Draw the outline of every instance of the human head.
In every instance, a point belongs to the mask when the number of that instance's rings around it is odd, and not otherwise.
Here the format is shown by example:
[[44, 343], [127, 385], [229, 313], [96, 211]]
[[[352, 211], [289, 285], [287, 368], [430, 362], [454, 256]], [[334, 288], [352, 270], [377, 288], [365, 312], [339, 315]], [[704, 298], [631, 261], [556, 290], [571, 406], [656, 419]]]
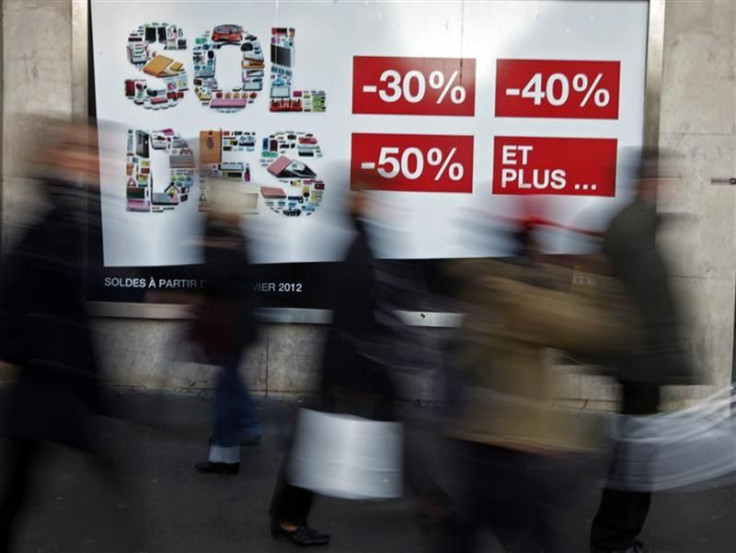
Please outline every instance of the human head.
[[674, 174], [674, 158], [672, 154], [655, 147], [647, 147], [641, 149], [637, 160], [638, 164], [635, 177], [636, 179], [636, 192], [638, 197], [646, 201], [655, 202], [657, 199], [660, 187], [663, 183], [673, 178]]
[[351, 219], [359, 219], [367, 217], [371, 210], [372, 201], [369, 192], [370, 189], [367, 182], [356, 182], [351, 184], [350, 190], [347, 197], [347, 210]]
[[71, 119], [60, 116], [12, 113], [7, 116], [12, 119], [12, 125], [23, 130], [14, 137], [12, 147], [18, 154], [14, 159], [15, 170], [20, 177], [33, 179], [40, 185], [36, 190], [41, 193], [39, 206], [49, 204], [77, 221], [90, 220], [87, 202], [87, 191], [99, 187], [100, 165], [97, 143], [97, 133], [95, 127], [87, 119]]
[[86, 119], [68, 120], [50, 117], [38, 117], [33, 119], [28, 119], [28, 131], [33, 133], [35, 129], [43, 129], [44, 142], [41, 148], [29, 148], [28, 161], [33, 164], [32, 170], [39, 171], [45, 178], [75, 183], [87, 187], [99, 185], [100, 165], [99, 160], [96, 128]]
[[206, 210], [207, 218], [212, 221], [218, 221], [235, 225], [239, 225], [242, 221], [247, 207], [247, 198], [243, 183], [221, 178], [209, 178], [208, 183], [210, 190]]
[[531, 222], [523, 221], [512, 233], [512, 257], [525, 259], [535, 261], [539, 258], [540, 250], [538, 240], [536, 235], [537, 229], [536, 225]]

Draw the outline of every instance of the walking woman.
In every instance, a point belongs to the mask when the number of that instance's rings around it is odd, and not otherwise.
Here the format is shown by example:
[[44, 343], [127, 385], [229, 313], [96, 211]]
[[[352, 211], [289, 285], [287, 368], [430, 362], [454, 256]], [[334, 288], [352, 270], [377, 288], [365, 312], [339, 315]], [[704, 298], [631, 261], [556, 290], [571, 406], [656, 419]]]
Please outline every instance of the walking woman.
[[[375, 279], [372, 255], [363, 218], [366, 214], [368, 197], [362, 191], [350, 193], [349, 219], [355, 234], [343, 261], [337, 263], [328, 287], [334, 309], [333, 321], [327, 340], [323, 359], [320, 391], [322, 411], [355, 415], [376, 420], [387, 421], [394, 420], [393, 405], [395, 394], [393, 383], [386, 367], [365, 354], [366, 345], [376, 343], [378, 328], [375, 316]], [[288, 454], [271, 503], [271, 531], [274, 537], [284, 537], [301, 546], [327, 545], [331, 536], [308, 526], [307, 521], [314, 496], [313, 492], [289, 483]]]
[[208, 362], [219, 367], [212, 404], [213, 431], [210, 440], [208, 461], [196, 463], [195, 469], [202, 473], [236, 474], [239, 470], [241, 444], [258, 445], [262, 434], [253, 400], [239, 370], [244, 350], [257, 339], [257, 327], [253, 309], [252, 287], [245, 239], [242, 229], [241, 207], [244, 201], [243, 194], [234, 183], [222, 180], [213, 183], [203, 236], [203, 251], [202, 279], [206, 282], [203, 294], [195, 301], [192, 331], [192, 339], [200, 345]]

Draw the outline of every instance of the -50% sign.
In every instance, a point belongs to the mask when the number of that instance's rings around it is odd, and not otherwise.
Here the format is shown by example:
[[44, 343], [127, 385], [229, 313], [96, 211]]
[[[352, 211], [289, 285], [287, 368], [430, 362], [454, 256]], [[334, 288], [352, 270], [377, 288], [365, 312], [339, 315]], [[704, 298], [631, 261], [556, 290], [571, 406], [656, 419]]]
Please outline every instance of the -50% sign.
[[358, 114], [450, 115], [474, 115], [475, 91], [475, 60], [454, 58], [419, 58], [373, 57], [355, 56], [353, 62], [353, 113]]
[[423, 192], [457, 192], [472, 193], [473, 150], [473, 136], [370, 134], [354, 133], [352, 137], [351, 168], [351, 181], [353, 185], [375, 190]]
[[525, 117], [544, 117], [610, 119], [618, 119], [620, 62], [598, 61], [531, 60], [513, 60], [503, 59], [497, 61], [496, 116]]

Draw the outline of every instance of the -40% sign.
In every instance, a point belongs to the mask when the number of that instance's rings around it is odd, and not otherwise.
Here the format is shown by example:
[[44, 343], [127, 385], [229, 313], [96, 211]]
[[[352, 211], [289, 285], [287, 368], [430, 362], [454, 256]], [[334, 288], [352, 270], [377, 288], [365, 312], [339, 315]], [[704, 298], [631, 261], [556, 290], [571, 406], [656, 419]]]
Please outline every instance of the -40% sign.
[[499, 117], [529, 117], [595, 119], [618, 119], [620, 84], [620, 61], [529, 60], [498, 59], [497, 66], [495, 101], [495, 114]]
[[523, 98], [532, 99], [535, 105], [541, 105], [544, 99], [554, 106], [561, 106], [569, 101], [571, 89], [583, 98], [579, 102], [580, 107], [586, 106], [592, 97], [596, 106], [605, 108], [610, 102], [610, 91], [605, 88], [599, 88], [603, 75], [599, 73], [590, 84], [587, 74], [579, 73], [572, 78], [572, 88], [569, 79], [565, 74], [555, 73], [549, 76], [545, 84], [543, 73], [536, 73], [521, 91], [517, 88], [510, 88], [506, 90], [506, 94], [512, 96], [519, 96]]

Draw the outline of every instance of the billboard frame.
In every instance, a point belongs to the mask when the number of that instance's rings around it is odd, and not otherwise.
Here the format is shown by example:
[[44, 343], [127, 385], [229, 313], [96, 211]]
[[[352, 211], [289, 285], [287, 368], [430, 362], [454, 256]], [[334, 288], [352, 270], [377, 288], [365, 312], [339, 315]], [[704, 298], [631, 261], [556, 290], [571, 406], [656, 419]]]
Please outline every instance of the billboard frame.
[[[662, 85], [666, 0], [648, 0], [647, 41], [643, 140], [644, 146], [655, 147], [659, 142], [660, 102]], [[83, 118], [89, 114], [90, 100], [89, 72], [91, 55], [91, 0], [85, 2], [72, 1], [72, 116]], [[90, 311], [96, 317], [165, 320], [180, 320], [188, 317], [187, 306], [168, 304], [109, 302], [90, 302]], [[287, 324], [329, 324], [332, 318], [330, 310], [295, 308], [264, 308], [260, 310], [264, 322]], [[433, 327], [450, 327], [458, 324], [457, 313], [433, 313], [405, 312], [404, 318], [408, 324]], [[618, 0], [625, 3], [629, 0]]]

